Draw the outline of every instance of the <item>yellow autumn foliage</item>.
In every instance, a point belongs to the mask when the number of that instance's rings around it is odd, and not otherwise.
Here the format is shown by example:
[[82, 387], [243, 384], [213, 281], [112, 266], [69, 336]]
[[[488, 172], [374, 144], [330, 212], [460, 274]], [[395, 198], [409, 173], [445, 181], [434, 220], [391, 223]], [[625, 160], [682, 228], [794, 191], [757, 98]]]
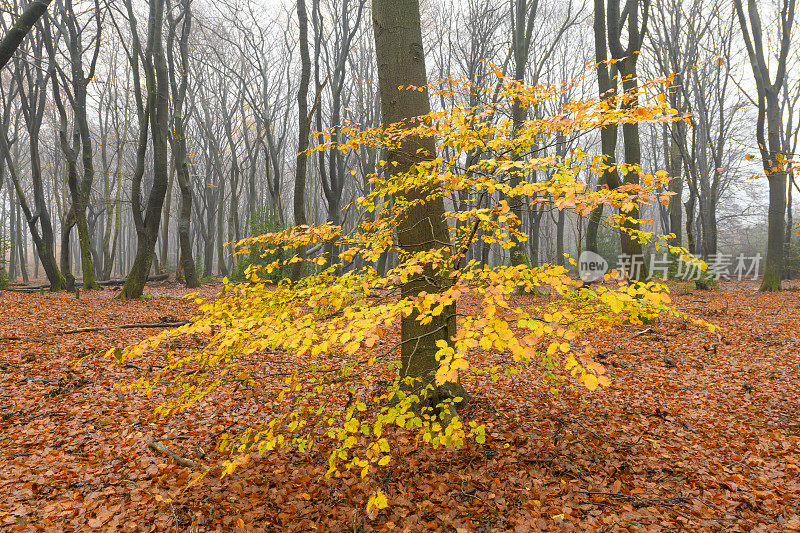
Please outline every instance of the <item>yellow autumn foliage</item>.
[[[559, 101], [563, 89], [552, 86], [531, 86], [504, 80], [493, 103], [474, 107], [463, 105], [430, 114], [411, 127], [400, 124], [377, 128], [348, 127], [346, 138], [334, 145], [328, 132], [320, 132], [316, 150], [386, 149], [411, 136], [433, 136], [439, 152], [405, 174], [396, 174], [383, 162], [369, 179], [369, 192], [357, 201], [356, 227], [305, 226], [243, 240], [239, 251], [313, 250], [328, 242], [339, 256], [295, 255], [286, 262], [303, 264], [308, 274], [298, 281], [268, 285], [258, 267], [249, 268], [247, 283], [226, 283], [218, 298], [201, 304], [197, 320], [114, 354], [119, 363], [159, 344], [168, 347], [180, 338], [203, 338], [203, 345], [187, 354], [171, 355], [166, 368], [131, 384], [149, 393], [159, 389], [165, 398], [159, 414], [172, 414], [226, 387], [269, 399], [270, 410], [259, 413], [261, 423], [222, 440], [221, 447], [232, 455], [223, 472], [228, 473], [251, 454], [283, 449], [304, 453], [326, 442], [330, 477], [353, 468], [363, 476], [390, 462], [391, 442], [384, 434], [388, 425], [413, 430], [419, 442], [434, 446], [460, 447], [468, 437], [484, 443], [486, 431], [480, 421], [441, 420], [433, 413], [415, 413], [413, 396], [403, 392], [398, 383], [398, 318], [415, 313], [423, 324], [468, 297], [470, 306], [457, 306], [455, 337], [438, 343], [436, 384], [460, 380], [466, 384], [491, 383], [536, 364], [544, 368], [544, 384], [554, 390], [566, 386], [592, 391], [611, 385], [601, 364], [592, 361], [593, 348], [580, 340], [581, 332], [646, 321], [663, 314], [680, 315], [670, 304], [667, 287], [660, 282], [632, 283], [609, 276], [606, 284], [585, 288], [562, 266], [488, 266], [467, 257], [471, 247], [489, 244], [508, 249], [527, 239], [508, 200], [518, 199], [535, 208], [569, 209], [584, 217], [601, 204], [619, 209], [605, 221], [642, 242], [666, 247], [666, 237], [629, 229], [626, 213], [638, 205], [665, 200], [666, 172], [645, 173], [641, 168], [617, 164], [621, 170], [640, 173], [642, 184], [590, 190], [584, 178], [605, 171], [603, 159], [575, 146], [559, 157], [550, 149], [561, 139], [582, 138], [606, 124], [682, 120], [658, 95], [653, 104], [625, 110], [622, 101], [635, 95], [621, 94], [616, 106], [598, 99], [562, 103], [552, 115], [529, 119], [515, 137], [508, 113], [515, 98], [529, 108]], [[405, 254], [397, 245], [395, 229], [411, 204], [397, 193], [410, 190], [428, 190], [428, 198], [445, 197], [452, 240], [431, 251]], [[431, 266], [443, 282], [438, 293], [401, 298], [400, 285], [424, 271]], [[662, 95], [666, 79], [641, 84], [641, 92]], [[452, 79], [433, 91], [465, 91], [464, 85]], [[518, 306], [510, 300], [518, 293], [543, 295]], [[375, 266], [384, 253], [396, 260], [381, 274]], [[386, 495], [375, 494], [369, 509], [386, 507]], [[500, 354], [492, 363], [474, 355], [482, 349]], [[671, 252], [691, 262], [686, 249], [668, 247]], [[252, 360], [263, 362], [253, 370]]]

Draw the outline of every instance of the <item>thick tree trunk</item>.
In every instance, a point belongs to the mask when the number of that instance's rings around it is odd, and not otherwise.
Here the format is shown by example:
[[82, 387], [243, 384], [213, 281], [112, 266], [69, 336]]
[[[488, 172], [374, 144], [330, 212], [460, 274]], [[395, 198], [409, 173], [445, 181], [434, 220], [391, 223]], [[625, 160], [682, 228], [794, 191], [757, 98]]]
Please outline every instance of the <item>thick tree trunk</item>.
[[[418, 0], [373, 0], [372, 11], [383, 124], [413, 121], [414, 118], [431, 112], [427, 91], [400, 91], [399, 86], [427, 87], [427, 79]], [[453, 305], [426, 325], [421, 323], [416, 312], [401, 319], [401, 374], [410, 390], [421, 392], [427, 399], [425, 403], [436, 406], [440, 400], [440, 394], [435, 385], [435, 375], [438, 368], [436, 340], [450, 341], [455, 332], [455, 306]], [[450, 250], [450, 239], [443, 199], [439, 197], [408, 209], [396, 230], [400, 248], [405, 255], [443, 248]], [[408, 138], [398, 147], [388, 152], [388, 159], [398, 174], [406, 173], [417, 163], [435, 157], [436, 147], [434, 138]], [[422, 292], [435, 293], [443, 290], [449, 281], [436, 275], [432, 268], [427, 268], [423, 275], [415, 276], [401, 287], [401, 298], [412, 299]], [[426, 190], [412, 190], [402, 193], [408, 199], [422, 198]], [[453, 392], [459, 387], [454, 387], [446, 394], [464, 396]]]
[[75, 224], [74, 210], [70, 209], [65, 216], [62, 223], [60, 241], [60, 250], [59, 267], [66, 281], [65, 289], [69, 291], [73, 291], [75, 287], [75, 278], [72, 272], [72, 265], [70, 249], [71, 232]]
[[560, 266], [565, 266], [564, 247], [565, 216], [565, 211], [563, 210], [559, 210], [557, 222], [556, 249], [556, 264]]
[[784, 267], [785, 218], [787, 201], [786, 197], [787, 175], [785, 169], [777, 159], [781, 149], [780, 131], [782, 118], [778, 101], [777, 91], [767, 91], [765, 100], [768, 129], [767, 138], [769, 149], [768, 157], [764, 159], [764, 167], [768, 177], [769, 191], [767, 250], [764, 273], [760, 291], [776, 291], [781, 290], [781, 278]]
[[24, 38], [32, 28], [35, 23], [46, 13], [51, 0], [34, 0], [27, 5], [22, 13], [9, 31], [0, 42], [0, 69], [4, 68], [15, 52], [21, 44]]
[[[600, 98], [610, 102], [616, 97], [617, 89], [616, 65], [607, 63], [608, 59], [605, 17], [605, 6], [603, 0], [594, 0], [594, 22], [595, 58], [597, 63], [598, 89]], [[598, 188], [608, 187], [613, 189], [619, 185], [619, 180], [616, 168], [616, 149], [618, 133], [618, 127], [615, 123], [600, 128], [602, 154], [606, 165], [615, 169], [611, 171], [603, 171], [598, 179]], [[603, 217], [603, 208], [602, 203], [592, 210], [587, 227], [586, 240], [586, 250], [597, 253], [598, 249], [597, 241], [599, 228]]]
[[[638, 123], [625, 123], [623, 127], [623, 134], [625, 161], [626, 165], [641, 165], [641, 149]], [[628, 274], [637, 281], [645, 281], [650, 276], [643, 255], [642, 245], [637, 239], [626, 232], [622, 232], [621, 246], [622, 253], [632, 258], [641, 258], [641, 267]], [[633, 94], [638, 92], [638, 82], [635, 63], [636, 56], [624, 60], [621, 64], [620, 74], [623, 78], [622, 86], [625, 92]], [[625, 177], [624, 184], [640, 185], [639, 171], [629, 171]], [[635, 231], [640, 229], [639, 223], [627, 222], [622, 227]], [[634, 219], [640, 218], [639, 209], [636, 205], [627, 215]], [[628, 100], [626, 107], [631, 109], [638, 105], [638, 98]]]
[[200, 286], [193, 257], [190, 232], [190, 223], [192, 204], [192, 197], [190, 185], [188, 166], [184, 159], [177, 171], [179, 186], [181, 197], [180, 210], [178, 224], [178, 237], [180, 253], [180, 267], [183, 272], [186, 287], [195, 288]]

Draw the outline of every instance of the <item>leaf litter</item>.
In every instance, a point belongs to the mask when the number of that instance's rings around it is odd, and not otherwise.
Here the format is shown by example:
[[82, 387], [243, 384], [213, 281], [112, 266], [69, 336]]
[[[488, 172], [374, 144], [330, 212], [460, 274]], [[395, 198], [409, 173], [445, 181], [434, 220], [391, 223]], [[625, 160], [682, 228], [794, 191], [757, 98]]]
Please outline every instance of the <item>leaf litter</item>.
[[[391, 433], [393, 462], [363, 481], [356, 473], [326, 480], [327, 460], [323, 449], [308, 454], [268, 451], [221, 480], [216, 469], [190, 488], [185, 487], [207, 467], [225, 460], [215, 447], [219, 437], [252, 425], [269, 406], [269, 400], [248, 390], [227, 389], [165, 421], [152, 413], [162, 399], [115, 388], [118, 384], [165, 366], [163, 352], [147, 353], [119, 368], [93, 356], [110, 348], [128, 346], [159, 330], [127, 327], [58, 335], [68, 330], [163, 322], [167, 325], [192, 318], [195, 302], [181, 298], [190, 291], [173, 286], [151, 287], [148, 300], [121, 303], [112, 291], [82, 293], [80, 300], [66, 294], [47, 295], [0, 292], [0, 429], [0, 495], [0, 529], [19, 531], [439, 531], [800, 531], [800, 324], [800, 292], [759, 293], [752, 282], [724, 282], [718, 291], [695, 291], [684, 285], [671, 287], [677, 308], [721, 327], [716, 334], [670, 317], [645, 326], [629, 325], [590, 337], [613, 385], [590, 393], [563, 388], [557, 398], [543, 385], [536, 369], [492, 383], [470, 383], [474, 398], [464, 416], [487, 424], [486, 443], [470, 442], [461, 450], [434, 450], [398, 428]], [[377, 490], [386, 497], [388, 508], [367, 513], [367, 499]], [[281, 352], [252, 363], [278, 370], [288, 357]], [[170, 350], [189, 350], [202, 346], [203, 338], [184, 340]], [[201, 288], [201, 297], [212, 297], [221, 286], [212, 283]], [[497, 353], [478, 352], [471, 355], [489, 365]]]

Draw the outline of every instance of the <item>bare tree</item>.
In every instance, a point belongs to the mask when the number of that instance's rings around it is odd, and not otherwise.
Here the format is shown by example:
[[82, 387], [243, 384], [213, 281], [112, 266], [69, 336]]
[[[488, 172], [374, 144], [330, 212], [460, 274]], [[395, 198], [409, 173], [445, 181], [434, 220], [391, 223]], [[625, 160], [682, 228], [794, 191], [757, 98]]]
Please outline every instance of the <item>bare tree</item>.
[[[89, 45], [84, 47], [83, 34], [87, 26], [80, 21], [73, 7], [72, 0], [65, 0], [59, 4], [62, 17], [52, 17], [65, 39], [68, 52], [69, 75], [58, 67], [63, 89], [69, 101], [74, 122], [73, 143], [70, 147], [67, 132], [67, 114], [60, 95], [58, 76], [52, 76], [54, 98], [61, 120], [59, 135], [61, 147], [67, 160], [68, 172], [68, 185], [71, 202], [66, 224], [62, 227], [61, 252], [63, 258], [68, 253], [69, 234], [73, 225], [78, 228], [83, 286], [86, 290], [100, 288], [95, 281], [95, 273], [91, 251], [91, 241], [86, 213], [95, 173], [93, 154], [94, 145], [89, 125], [87, 106], [87, 93], [89, 85], [94, 77], [99, 54], [102, 31], [102, 20], [99, 1], [95, 0], [91, 16], [94, 20], [95, 33]], [[62, 270], [70, 285], [75, 283], [67, 264], [62, 261]], [[78, 181], [77, 172], [78, 147], [81, 147], [82, 179]], [[84, 56], [90, 52], [88, 71], [84, 69]], [[55, 57], [55, 51], [51, 42], [49, 53]]]
[[779, 5], [779, 37], [777, 45], [777, 62], [774, 80], [771, 79], [770, 68], [764, 45], [764, 36], [758, 4], [755, 0], [747, 0], [748, 12], [745, 16], [742, 0], [734, 0], [734, 6], [745, 43], [751, 68], [756, 82], [758, 113], [756, 135], [769, 185], [769, 201], [767, 253], [761, 291], [781, 291], [781, 276], [783, 271], [784, 253], [787, 174], [781, 136], [782, 124], [781, 108], [779, 99], [785, 76], [795, 12], [795, 0], [780, 0]]
[[[192, 194], [187, 157], [184, 106], [190, 73], [189, 60], [189, 38], [192, 20], [191, 0], [179, 0], [181, 9], [176, 17], [172, 13], [172, 5], [168, 4], [167, 17], [169, 28], [166, 52], [169, 69], [170, 86], [172, 98], [172, 113], [171, 117], [172, 135], [170, 136], [174, 168], [177, 175], [181, 199], [178, 226], [178, 238], [180, 254], [179, 270], [182, 271], [187, 287], [196, 287], [200, 285], [197, 275], [191, 246], [190, 233], [192, 202]], [[177, 42], [179, 65], [175, 58], [174, 48]], [[180, 24], [180, 33], [178, 33], [178, 24]]]
[[[131, 0], [126, 0], [125, 4], [131, 33], [131, 48], [128, 53], [132, 69], [139, 122], [139, 133], [136, 166], [133, 178], [131, 195], [132, 213], [137, 236], [136, 255], [120, 295], [122, 299], [140, 298], [153, 261], [155, 245], [161, 220], [161, 214], [168, 181], [168, 157], [167, 144], [169, 111], [168, 107], [169, 81], [163, 43], [164, 0], [150, 1], [146, 48], [142, 48]], [[152, 134], [153, 160], [153, 172], [152, 183], [145, 210], [142, 207], [142, 179], [144, 174], [149, 130]], [[144, 71], [147, 94], [146, 102], [142, 100], [139, 67], [140, 57]]]
[[39, 142], [41, 129], [45, 108], [48, 83], [55, 70], [54, 58], [50, 57], [45, 70], [39, 66], [44, 63], [45, 42], [44, 33], [51, 31], [46, 18], [39, 22], [40, 30], [30, 43], [30, 57], [32, 61], [15, 59], [15, 68], [14, 72], [22, 111], [28, 135], [30, 154], [30, 175], [33, 186], [33, 210], [30, 208], [5, 134], [0, 135], [0, 149], [5, 157], [14, 187], [29, 228], [34, 245], [49, 282], [51, 291], [59, 291], [66, 287], [66, 281], [59, 269], [55, 257], [54, 236], [50, 213], [45, 196]]

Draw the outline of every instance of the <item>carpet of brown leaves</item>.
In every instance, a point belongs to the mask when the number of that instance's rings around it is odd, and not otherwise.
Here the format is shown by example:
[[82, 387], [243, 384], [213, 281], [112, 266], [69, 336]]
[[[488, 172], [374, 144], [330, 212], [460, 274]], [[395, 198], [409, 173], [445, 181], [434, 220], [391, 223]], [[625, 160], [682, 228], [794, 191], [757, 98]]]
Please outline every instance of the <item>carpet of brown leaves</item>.
[[[249, 422], [262, 406], [235, 395], [219, 396], [165, 422], [152, 416], [155, 399], [115, 389], [113, 385], [158, 367], [158, 355], [146, 356], [125, 368], [109, 368], [108, 362], [85, 357], [113, 346], [125, 346], [157, 331], [152, 329], [121, 329], [63, 335], [57, 333], [74, 328], [157, 321], [162, 317], [190, 318], [195, 304], [179, 297], [188, 291], [175, 287], [151, 287], [148, 300], [124, 303], [114, 299], [114, 291], [68, 295], [0, 293], [0, 529], [22, 531], [411, 531], [800, 531], [800, 291], [759, 294], [752, 283], [741, 282], [708, 293], [674, 287], [677, 307], [721, 326], [720, 336], [671, 318], [651, 325], [622, 327], [593, 338], [614, 385], [582, 397], [565, 390], [555, 399], [530, 372], [477, 391], [467, 416], [487, 423], [488, 442], [445, 451], [416, 446], [413, 440], [398, 433], [393, 462], [373, 476], [325, 480], [326, 455], [272, 454], [253, 460], [223, 480], [211, 475], [184, 493], [180, 491], [196, 472], [146, 447], [155, 440], [185, 458], [210, 465], [218, 460], [215, 437]], [[379, 486], [388, 496], [390, 507], [370, 520], [364, 512], [368, 495]], [[209, 284], [201, 292], [211, 296], [219, 287]]]

